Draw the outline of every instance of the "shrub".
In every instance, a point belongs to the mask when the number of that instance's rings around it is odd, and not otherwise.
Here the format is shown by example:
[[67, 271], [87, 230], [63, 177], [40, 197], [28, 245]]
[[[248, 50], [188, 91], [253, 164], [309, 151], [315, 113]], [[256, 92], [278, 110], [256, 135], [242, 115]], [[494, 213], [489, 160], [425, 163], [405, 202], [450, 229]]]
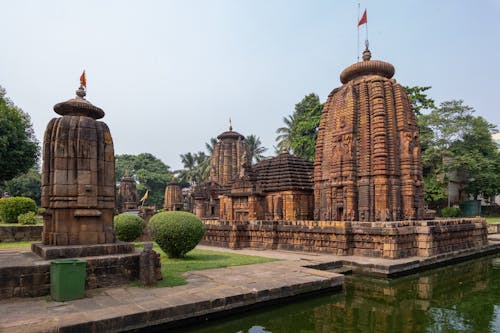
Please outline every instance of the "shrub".
[[442, 217], [446, 217], [450, 218], [457, 217], [461, 217], [463, 216], [462, 212], [459, 208], [455, 207], [446, 207], [441, 210], [441, 213]]
[[205, 233], [205, 229], [201, 220], [193, 214], [181, 211], [170, 211], [155, 214], [151, 219], [149, 223], [149, 228], [153, 239], [164, 252], [171, 258], [177, 258], [182, 257], [188, 252], [192, 250], [200, 241]]
[[0, 199], [0, 219], [5, 223], [18, 223], [18, 215], [30, 212], [37, 212], [37, 206], [34, 200], [30, 198], [24, 197], [12, 197], [10, 198], [4, 198]]
[[142, 235], [143, 230], [144, 226], [144, 220], [140, 216], [126, 213], [122, 213], [114, 217], [114, 225], [115, 233], [117, 238], [122, 241], [129, 242], [133, 241]]
[[18, 219], [18, 223], [22, 225], [35, 225], [38, 221], [37, 214], [34, 212], [27, 212], [29, 213], [20, 214], [17, 219]]

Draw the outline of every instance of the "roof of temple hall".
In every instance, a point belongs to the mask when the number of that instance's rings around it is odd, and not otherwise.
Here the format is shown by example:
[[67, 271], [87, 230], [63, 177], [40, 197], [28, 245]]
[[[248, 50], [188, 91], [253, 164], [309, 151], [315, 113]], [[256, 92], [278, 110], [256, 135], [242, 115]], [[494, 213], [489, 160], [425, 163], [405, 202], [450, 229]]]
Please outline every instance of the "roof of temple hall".
[[255, 178], [263, 191], [268, 192], [291, 190], [313, 190], [313, 162], [301, 158], [287, 153], [282, 153], [275, 157], [261, 161], [253, 167]]

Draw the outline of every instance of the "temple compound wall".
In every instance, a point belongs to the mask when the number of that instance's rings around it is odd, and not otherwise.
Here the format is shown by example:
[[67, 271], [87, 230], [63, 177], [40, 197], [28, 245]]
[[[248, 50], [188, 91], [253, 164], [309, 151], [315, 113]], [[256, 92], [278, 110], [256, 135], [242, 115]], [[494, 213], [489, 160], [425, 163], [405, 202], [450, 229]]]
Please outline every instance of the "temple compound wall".
[[428, 257], [459, 250], [481, 247], [487, 244], [487, 232], [482, 218], [409, 221], [376, 222], [342, 221], [297, 221], [283, 220], [271, 221], [267, 220], [245, 221], [227, 221], [204, 219], [206, 231], [202, 244], [236, 249], [247, 248], [286, 250], [329, 253], [337, 255], [367, 256], [393, 259], [417, 256]]

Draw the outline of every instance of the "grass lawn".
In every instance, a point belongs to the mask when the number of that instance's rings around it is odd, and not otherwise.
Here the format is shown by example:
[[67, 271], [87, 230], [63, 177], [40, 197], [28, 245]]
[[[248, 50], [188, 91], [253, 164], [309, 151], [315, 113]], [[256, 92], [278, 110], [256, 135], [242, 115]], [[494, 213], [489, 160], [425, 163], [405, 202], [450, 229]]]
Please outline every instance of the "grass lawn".
[[[186, 279], [181, 273], [189, 271], [200, 270], [233, 266], [263, 263], [272, 261], [276, 261], [276, 259], [267, 258], [255, 256], [243, 255], [217, 251], [207, 250], [199, 250], [195, 249], [190, 252], [183, 259], [169, 259], [165, 253], [155, 244], [153, 249], [161, 255], [161, 260], [163, 280], [158, 282], [157, 287], [175, 286], [187, 284]], [[32, 242], [0, 242], [0, 249], [5, 248], [10, 248], [29, 249]], [[136, 247], [141, 248], [140, 243], [135, 243]], [[138, 285], [137, 281], [134, 285]]]
[[500, 217], [486, 217], [487, 224], [488, 223], [500, 223]]
[[[186, 279], [181, 273], [189, 271], [201, 270], [215, 268], [263, 263], [277, 260], [275, 259], [224, 252], [208, 250], [201, 250], [195, 249], [186, 254], [185, 258], [179, 259], [171, 259], [155, 244], [153, 249], [161, 255], [161, 260], [163, 280], [157, 283], [157, 287], [175, 286], [187, 284]], [[139, 243], [135, 245], [139, 248]]]
[[34, 243], [30, 241], [26, 241], [24, 242], [0, 242], [0, 249], [5, 248], [24, 248], [28, 249], [31, 247], [31, 243]]

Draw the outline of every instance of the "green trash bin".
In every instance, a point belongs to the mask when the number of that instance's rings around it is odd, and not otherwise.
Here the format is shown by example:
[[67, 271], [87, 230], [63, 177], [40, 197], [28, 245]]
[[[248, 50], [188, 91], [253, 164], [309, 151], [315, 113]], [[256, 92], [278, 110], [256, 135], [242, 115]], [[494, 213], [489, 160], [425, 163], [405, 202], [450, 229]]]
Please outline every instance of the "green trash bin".
[[86, 273], [86, 261], [79, 259], [58, 259], [51, 261], [50, 272], [51, 294], [52, 298], [56, 301], [65, 301], [83, 298], [84, 297]]

